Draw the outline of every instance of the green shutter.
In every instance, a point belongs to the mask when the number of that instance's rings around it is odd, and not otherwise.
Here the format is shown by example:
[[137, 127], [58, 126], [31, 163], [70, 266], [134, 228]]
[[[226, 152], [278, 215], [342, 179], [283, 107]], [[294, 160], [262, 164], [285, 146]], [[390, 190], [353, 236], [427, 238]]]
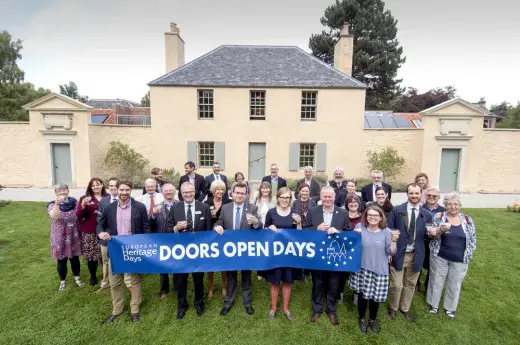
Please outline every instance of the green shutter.
[[187, 160], [190, 161], [194, 162], [197, 166], [198, 168], [197, 149], [198, 145], [196, 141], [188, 141], [187, 144]]
[[299, 168], [299, 143], [290, 143], [289, 162], [289, 170], [292, 171], [297, 171]]
[[216, 142], [214, 143], [215, 153], [215, 161], [219, 162], [220, 163], [220, 167], [223, 171], [225, 168], [225, 143], [223, 142]]
[[324, 143], [318, 143], [316, 146], [316, 167], [315, 167], [317, 172], [325, 172], [326, 170], [326, 144]]

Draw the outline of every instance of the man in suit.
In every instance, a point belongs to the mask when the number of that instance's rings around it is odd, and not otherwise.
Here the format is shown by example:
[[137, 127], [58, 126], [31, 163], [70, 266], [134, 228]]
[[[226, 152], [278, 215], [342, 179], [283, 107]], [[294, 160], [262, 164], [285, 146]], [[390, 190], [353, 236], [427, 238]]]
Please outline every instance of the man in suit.
[[194, 185], [195, 189], [195, 199], [200, 202], [204, 201], [207, 194], [206, 181], [203, 176], [195, 173], [195, 165], [192, 161], [185, 162], [184, 168], [186, 174], [180, 178], [178, 189], [179, 197], [178, 195], [180, 201], [183, 201], [183, 197], [181, 191], [181, 187], [183, 183], [188, 182]]
[[[238, 183], [233, 186], [232, 194], [233, 202], [222, 206], [220, 215], [215, 227], [215, 231], [220, 235], [224, 234], [224, 229], [230, 230], [247, 229], [262, 229], [262, 224], [258, 215], [258, 208], [254, 205], [246, 201], [247, 188], [245, 184]], [[221, 316], [226, 316], [229, 312], [233, 305], [237, 290], [237, 283], [238, 271], [229, 271], [227, 274], [227, 294], [224, 298], [224, 305], [221, 311]], [[241, 282], [243, 302], [246, 312], [250, 315], [254, 314], [254, 310], [252, 306], [251, 293], [251, 270], [241, 270]]]
[[342, 190], [346, 190], [347, 182], [345, 178], [344, 170], [342, 168], [338, 167], [333, 171], [334, 179], [329, 181], [329, 186], [333, 187], [334, 190], [337, 196]]
[[[335, 195], [334, 188], [330, 186], [326, 186], [321, 189], [320, 197], [321, 205], [309, 210], [304, 228], [309, 229], [326, 232], [329, 234], [336, 234], [342, 231], [349, 229], [348, 220], [348, 213], [344, 210], [334, 205]], [[313, 284], [312, 291], [312, 306], [313, 312], [311, 318], [312, 323], [317, 322], [323, 311], [323, 295], [326, 294], [326, 312], [330, 320], [333, 325], [339, 325], [339, 320], [336, 313], [336, 308], [339, 297], [339, 290], [340, 272], [316, 270], [312, 270], [312, 280]]]
[[[170, 212], [172, 209], [179, 201], [173, 200], [176, 192], [174, 185], [170, 183], [165, 183], [162, 188], [162, 194], [164, 198], [164, 205], [159, 210], [159, 212], [156, 212], [150, 217], [151, 227], [154, 226], [158, 233], [164, 233], [168, 232], [167, 227], [167, 223]], [[167, 299], [170, 288], [169, 283], [169, 276], [166, 272], [165, 274], [160, 274], [160, 296], [163, 300]], [[171, 284], [175, 285], [174, 280]]]
[[[164, 203], [164, 198], [162, 194], [157, 192], [157, 185], [156, 180], [150, 178], [145, 180], [145, 185], [146, 193], [134, 199], [142, 203], [146, 206], [149, 217], [155, 214], [159, 214], [160, 210]], [[153, 233], [157, 232], [156, 223], [151, 221], [150, 225], [151, 229], [150, 229]]]
[[425, 238], [427, 237], [426, 224], [432, 221], [432, 215], [420, 205], [422, 191], [420, 186], [414, 183], [407, 185], [407, 191], [408, 201], [393, 208], [388, 218], [388, 227], [391, 229], [396, 229], [400, 231], [400, 235], [397, 243], [397, 250], [392, 259], [390, 270], [389, 303], [388, 313], [391, 320], [395, 320], [397, 312], [399, 308], [409, 322], [413, 322], [414, 320], [410, 310], [411, 303], [415, 292], [415, 287], [420, 274], [425, 256]]
[[[164, 184], [163, 179], [163, 172], [160, 168], [154, 167], [151, 171], [151, 178], [156, 181], [156, 192], [159, 193], [160, 193], [163, 185]], [[146, 187], [147, 186], [143, 187], [143, 195], [147, 193]]]
[[[170, 211], [166, 227], [168, 232], [197, 232], [211, 230], [212, 224], [209, 206], [199, 201], [195, 201], [195, 186], [189, 182], [184, 182], [181, 186], [181, 193], [183, 197], [183, 201], [175, 205]], [[177, 319], [183, 319], [188, 308], [187, 297], [187, 289], [189, 273], [178, 273], [174, 275], [175, 287], [177, 291], [177, 307], [178, 305]], [[203, 300], [204, 294], [204, 272], [192, 272], [192, 276], [194, 283], [194, 307], [198, 316], [204, 315], [204, 304]]]
[[[132, 188], [132, 182], [127, 180], [121, 180], [117, 182], [118, 196], [118, 202], [113, 202], [106, 207], [99, 220], [96, 231], [99, 238], [106, 241], [110, 241], [112, 236], [119, 236], [148, 233], [150, 232], [149, 223], [149, 219], [146, 208], [143, 204], [132, 199], [130, 196]], [[116, 318], [122, 314], [124, 301], [123, 296], [123, 274], [112, 274], [111, 264], [109, 258], [109, 279], [111, 291], [113, 308], [112, 313], [106, 321], [108, 323], [113, 322]], [[131, 291], [131, 300], [130, 304], [132, 320], [134, 322], [140, 322], [140, 317], [139, 308], [141, 301], [141, 276], [138, 274], [128, 274], [131, 281], [130, 293]]]
[[380, 187], [384, 189], [388, 195], [388, 200], [391, 200], [391, 195], [392, 189], [391, 185], [387, 184], [383, 182], [383, 172], [378, 170], [371, 171], [372, 184], [367, 185], [362, 188], [361, 195], [362, 200], [364, 203], [376, 201], [375, 193], [377, 188]]
[[298, 200], [299, 198], [299, 189], [302, 184], [306, 184], [309, 186], [310, 192], [309, 197], [316, 202], [320, 199], [320, 193], [321, 187], [317, 180], [312, 177], [313, 169], [312, 167], [308, 166], [304, 168], [304, 173], [305, 177], [297, 182], [297, 186], [295, 195], [295, 199]]
[[284, 178], [278, 176], [279, 168], [277, 164], [271, 164], [270, 170], [271, 174], [267, 176], [263, 177], [262, 182], [269, 182], [271, 185], [272, 195], [275, 196], [280, 188], [285, 187], [287, 186], [286, 181]]
[[213, 170], [213, 174], [211, 174], [205, 177], [206, 183], [206, 189], [208, 192], [208, 197], [212, 197], [213, 196], [210, 190], [211, 185], [213, 181], [217, 180], [221, 180], [225, 185], [226, 187], [224, 195], [228, 195], [228, 184], [227, 177], [224, 175], [220, 174], [220, 163], [218, 162], [214, 162], [212, 168]]

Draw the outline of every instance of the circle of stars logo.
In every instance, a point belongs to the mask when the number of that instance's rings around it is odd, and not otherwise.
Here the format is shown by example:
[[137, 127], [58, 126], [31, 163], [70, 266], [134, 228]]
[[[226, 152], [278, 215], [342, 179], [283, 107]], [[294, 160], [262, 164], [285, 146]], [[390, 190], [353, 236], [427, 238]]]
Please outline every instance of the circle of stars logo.
[[319, 253], [321, 257], [321, 259], [327, 263], [327, 265], [338, 268], [347, 266], [350, 261], [353, 260], [352, 254], [356, 251], [353, 247], [353, 242], [349, 240], [347, 236], [340, 234], [334, 235], [327, 235], [327, 241], [322, 241], [319, 249]]

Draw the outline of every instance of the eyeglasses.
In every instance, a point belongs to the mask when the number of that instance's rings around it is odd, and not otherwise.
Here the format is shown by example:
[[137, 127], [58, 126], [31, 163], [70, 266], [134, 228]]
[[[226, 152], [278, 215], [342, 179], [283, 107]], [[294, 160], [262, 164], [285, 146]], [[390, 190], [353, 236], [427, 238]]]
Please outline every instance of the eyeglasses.
[[288, 200], [292, 199], [291, 198], [290, 196], [282, 196], [280, 197], [279, 198], [279, 199]]
[[195, 191], [182, 191], [181, 194], [195, 194]]
[[436, 198], [439, 196], [435, 195], [427, 195], [428, 198]]
[[367, 218], [380, 218], [380, 215], [378, 214], [379, 215], [369, 214], [368, 213]]

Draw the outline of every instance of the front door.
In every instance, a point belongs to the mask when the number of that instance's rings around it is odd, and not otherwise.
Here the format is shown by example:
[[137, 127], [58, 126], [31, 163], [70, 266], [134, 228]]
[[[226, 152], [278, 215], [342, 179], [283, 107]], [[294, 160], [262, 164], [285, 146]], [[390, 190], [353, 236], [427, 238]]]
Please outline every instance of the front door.
[[266, 143], [249, 143], [249, 152], [248, 156], [249, 158], [249, 162], [248, 181], [260, 181], [265, 174], [265, 168], [266, 156], [265, 158], [266, 150]]
[[459, 161], [460, 163], [460, 149], [442, 149], [441, 159], [440, 180], [439, 186], [441, 192], [446, 192], [457, 191], [458, 187]]
[[52, 143], [51, 146], [52, 157], [53, 179], [53, 184], [70, 184], [72, 181], [71, 160], [70, 151], [70, 145], [66, 143]]

